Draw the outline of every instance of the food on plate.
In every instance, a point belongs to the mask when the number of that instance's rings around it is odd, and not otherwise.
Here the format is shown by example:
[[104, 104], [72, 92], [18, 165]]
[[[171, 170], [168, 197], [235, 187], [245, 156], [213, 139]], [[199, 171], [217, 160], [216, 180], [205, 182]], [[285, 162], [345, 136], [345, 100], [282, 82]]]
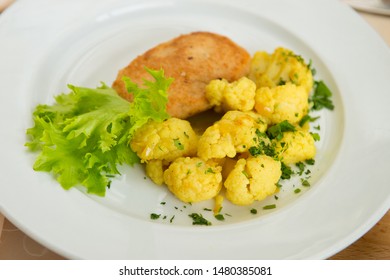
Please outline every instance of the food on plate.
[[145, 66], [152, 69], [164, 69], [165, 73], [167, 77], [172, 77], [174, 81], [168, 90], [168, 95], [169, 101], [167, 107], [167, 112], [173, 117], [184, 119], [203, 111], [207, 110], [211, 107], [205, 96], [205, 87], [212, 79], [225, 79], [228, 81], [234, 81], [248, 74], [250, 63], [250, 56], [247, 51], [226, 37], [214, 33], [206, 32], [195, 32], [182, 35], [167, 42], [160, 44], [137, 57], [127, 66], [119, 71], [117, 77], [112, 86], [121, 96], [132, 102], [133, 94], [128, 92], [122, 79], [123, 76], [127, 76], [134, 82], [141, 85], [144, 79], [150, 78], [144, 71]]
[[[104, 196], [113, 176], [119, 174], [117, 164], [143, 163], [148, 177], [157, 185], [166, 185], [170, 192], [185, 203], [193, 203], [211, 199], [215, 200], [214, 215], [219, 220], [225, 219], [220, 213], [225, 198], [234, 205], [249, 205], [277, 194], [282, 186], [281, 181], [289, 179], [294, 173], [303, 175], [304, 163], [313, 164], [317, 152], [315, 142], [320, 140], [319, 134], [311, 130], [310, 123], [319, 119], [308, 114], [325, 108], [333, 110], [332, 93], [323, 81], [314, 81], [314, 69], [299, 56], [289, 49], [279, 47], [271, 54], [259, 50], [252, 58], [246, 51], [224, 36], [206, 32], [195, 32], [183, 35], [161, 44], [141, 55], [119, 72], [112, 89], [104, 84], [96, 89], [69, 86], [71, 93], [57, 96], [55, 105], [38, 105], [34, 112], [34, 126], [26, 131], [31, 140], [26, 144], [31, 150], [40, 152], [34, 165], [35, 170], [52, 172], [61, 185], [66, 189], [79, 185], [85, 186], [88, 193]], [[188, 117], [211, 108], [221, 116], [202, 130], [194, 129]], [[310, 170], [306, 170], [302, 184], [309, 187]], [[274, 209], [276, 204], [271, 204], [263, 209]]]
[[164, 173], [164, 180], [171, 192], [182, 201], [192, 203], [214, 198], [219, 192], [222, 186], [222, 177], [221, 173], [222, 167], [212, 161], [205, 161], [197, 157], [180, 157], [170, 164], [168, 169]]
[[283, 163], [289, 165], [304, 161], [309, 159], [313, 159], [316, 154], [315, 140], [310, 132], [299, 128], [294, 131], [290, 131], [283, 133], [282, 137], [279, 141], [275, 141], [275, 149]]
[[186, 156], [195, 156], [197, 151], [198, 136], [196, 135], [188, 121], [175, 118], [170, 118], [163, 122], [151, 121], [146, 124], [135, 132], [130, 145], [133, 151], [137, 153], [142, 162], [147, 162], [151, 160], [161, 160], [167, 163], [174, 161], [176, 158]]
[[255, 104], [254, 98], [256, 93], [256, 86], [253, 81], [246, 77], [243, 77], [238, 80], [231, 83], [224, 79], [220, 79], [212, 80], [206, 87], [206, 97], [213, 108], [217, 112], [226, 112], [231, 110], [248, 111], [252, 110]]
[[286, 120], [292, 124], [296, 124], [308, 113], [309, 107], [307, 94], [303, 86], [298, 86], [291, 83], [271, 88], [267, 87], [260, 87], [256, 92], [254, 110], [267, 119], [268, 122], [272, 124], [276, 124]]
[[313, 84], [313, 77], [310, 63], [306, 64], [303, 58], [292, 51], [285, 48], [279, 47], [271, 54], [264, 51], [259, 51], [255, 53], [251, 62], [251, 67], [249, 77], [256, 82], [257, 87], [267, 87], [271, 88], [288, 83], [292, 83], [298, 86], [303, 86], [305, 89], [308, 96], [312, 90]]
[[33, 166], [33, 170], [51, 172], [64, 189], [68, 189], [75, 186], [81, 185], [85, 187], [88, 193], [104, 196], [113, 176], [119, 173], [117, 166], [123, 163], [133, 165], [140, 160], [130, 148], [129, 143], [135, 131], [150, 121], [162, 121], [170, 117], [166, 112], [167, 95], [166, 91], [172, 80], [164, 78], [164, 72], [147, 69], [146, 72], [153, 76], [154, 82], [145, 83], [142, 89], [129, 80], [125, 79], [126, 86], [134, 93], [134, 101], [130, 103], [121, 97], [111, 88], [103, 84], [102, 86], [96, 89], [69, 86], [71, 92], [67, 94], [61, 94], [55, 98], [56, 102], [54, 105], [38, 105], [33, 114], [34, 126], [26, 131], [30, 141], [25, 144], [31, 150], [40, 152]]
[[[257, 52], [251, 63], [252, 68], [248, 76], [244, 76], [230, 82], [224, 79], [213, 79], [205, 86], [206, 96], [212, 108], [223, 116], [198, 134], [199, 139], [191, 145], [191, 154], [180, 155], [185, 147], [173, 144], [175, 139], [182, 141], [189, 141], [179, 138], [181, 130], [193, 136], [190, 123], [186, 123], [186, 129], [179, 128], [166, 139], [172, 149], [169, 149], [169, 157], [153, 158], [137, 153], [145, 164], [147, 172], [153, 181], [159, 184], [166, 184], [171, 192], [184, 202], [196, 202], [216, 198], [216, 208], [222, 208], [223, 196], [232, 203], [239, 205], [249, 205], [256, 201], [260, 201], [278, 192], [280, 188], [280, 180], [291, 178], [293, 172], [291, 168], [296, 163], [301, 169], [304, 161], [312, 161], [316, 154], [315, 142], [320, 135], [310, 132], [309, 122], [316, 120], [308, 115], [312, 107], [329, 105], [329, 93], [322, 83], [313, 82], [312, 73], [313, 69], [299, 56], [284, 48], [277, 48], [273, 54]], [[167, 121], [153, 123], [154, 127], [149, 134], [158, 135], [158, 131], [167, 125]], [[308, 86], [322, 89], [309, 95]], [[204, 171], [211, 165], [218, 168], [210, 169], [210, 173]], [[154, 150], [159, 145], [151, 141]], [[161, 154], [164, 149], [160, 149], [157, 153]], [[141, 150], [146, 151], [144, 143]], [[153, 155], [152, 149], [146, 149]], [[147, 124], [144, 129], [149, 130]], [[142, 138], [147, 141], [146, 135]], [[136, 136], [132, 141], [136, 141]]]
[[229, 111], [221, 118], [222, 119], [211, 126], [207, 128], [205, 132], [200, 137], [198, 147], [198, 156], [205, 160], [216, 158], [219, 159], [227, 157], [231, 158], [235, 157], [237, 153], [242, 153], [247, 151], [255, 144], [256, 138], [256, 131], [265, 132], [267, 126], [260, 115], [253, 112]]
[[256, 200], [260, 201], [270, 195], [274, 194], [278, 189], [277, 184], [279, 181], [281, 174], [281, 163], [273, 158], [265, 155], [259, 155], [261, 156], [244, 158], [239, 159], [225, 181], [224, 185], [226, 189], [226, 197], [233, 203], [239, 205], [250, 205]]

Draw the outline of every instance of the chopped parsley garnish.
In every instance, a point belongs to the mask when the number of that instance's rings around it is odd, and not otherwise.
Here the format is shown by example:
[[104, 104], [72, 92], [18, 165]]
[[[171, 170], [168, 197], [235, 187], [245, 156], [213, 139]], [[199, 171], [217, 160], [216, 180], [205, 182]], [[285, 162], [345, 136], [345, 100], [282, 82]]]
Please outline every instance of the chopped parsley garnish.
[[282, 162], [281, 165], [281, 170], [282, 172], [281, 179], [290, 179], [291, 177], [294, 173], [291, 168], [292, 167], [290, 167]]
[[184, 145], [180, 142], [179, 138], [175, 138], [177, 139], [173, 139], [175, 147], [179, 150], [184, 150]]
[[257, 209], [253, 208], [250, 210], [251, 215], [252, 214], [257, 214]]
[[314, 165], [315, 164], [315, 160], [313, 159], [309, 159], [305, 160], [305, 163], [309, 165]]
[[223, 215], [222, 214], [218, 214], [214, 216], [217, 220], [222, 221], [226, 220], [225, 219]]
[[310, 133], [312, 136], [315, 142], [316, 141], [320, 141], [320, 135], [318, 133], [314, 133], [310, 132]]
[[303, 117], [302, 118], [299, 123], [299, 126], [303, 127], [307, 122], [313, 122], [320, 118], [319, 116], [317, 117], [311, 117], [310, 115], [306, 115]]
[[256, 129], [256, 134], [257, 138], [252, 139], [259, 144], [256, 145], [258, 146], [253, 146], [248, 149], [249, 153], [253, 156], [266, 155], [272, 157], [276, 156], [275, 148], [272, 143], [267, 144], [266, 141], [269, 142], [269, 139], [266, 133], [263, 133]]
[[204, 225], [208, 226], [212, 225], [212, 223], [206, 219], [200, 214], [194, 213], [190, 214], [189, 217], [191, 217], [193, 221], [192, 225]]
[[317, 71], [316, 70], [313, 66], [312, 68], [312, 61], [310, 58], [309, 62], [308, 66], [307, 64], [309, 70], [312, 72], [312, 76], [315, 76]]
[[300, 177], [303, 173], [305, 169], [305, 164], [303, 162], [299, 162], [295, 164], [299, 170], [298, 174], [299, 174]]
[[173, 215], [170, 220], [170, 223], [172, 223], [174, 218], [175, 218], [175, 215]]
[[156, 220], [160, 218], [161, 214], [152, 213], [151, 212], [150, 217], [152, 220]]
[[249, 174], [244, 170], [243, 169], [242, 174], [245, 174], [243, 175], [247, 178], [249, 178]]
[[301, 189], [298, 188], [294, 190], [294, 194], [295, 193], [297, 194], [301, 192]]
[[205, 171], [205, 174], [215, 174], [214, 170], [210, 167]]
[[305, 179], [301, 178], [301, 180], [302, 186], [309, 187], [310, 185], [310, 183]]
[[335, 109], [333, 103], [331, 99], [332, 95], [332, 93], [325, 83], [322, 81], [315, 81], [314, 84], [314, 91], [313, 95], [309, 98], [309, 102], [313, 103], [312, 109], [317, 111], [322, 109], [325, 108], [331, 110]]
[[295, 127], [286, 120], [285, 120], [281, 122], [268, 128], [266, 132], [269, 138], [271, 139], [275, 139], [279, 141], [283, 138], [283, 134], [284, 132], [295, 131], [296, 129]]
[[263, 207], [264, 210], [268, 210], [276, 208], [276, 204], [269, 204], [271, 205], [267, 205]]

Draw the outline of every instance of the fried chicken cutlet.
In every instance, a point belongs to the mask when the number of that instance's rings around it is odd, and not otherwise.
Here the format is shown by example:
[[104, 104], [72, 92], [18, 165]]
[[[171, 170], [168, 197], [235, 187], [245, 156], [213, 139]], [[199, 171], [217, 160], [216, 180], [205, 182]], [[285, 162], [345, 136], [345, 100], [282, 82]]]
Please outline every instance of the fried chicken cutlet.
[[134, 59], [128, 66], [120, 70], [112, 86], [117, 91], [119, 95], [132, 102], [132, 95], [128, 93], [122, 79], [123, 76], [128, 76], [132, 81], [141, 86], [143, 83], [143, 79], [152, 79], [145, 70], [145, 67], [157, 70], [163, 69], [166, 77], [173, 77], [174, 81], [168, 90], [168, 100], [167, 111], [173, 117], [184, 119], [209, 109], [210, 105], [205, 96], [205, 87], [211, 80], [224, 78], [230, 82], [248, 74], [250, 61], [250, 56], [248, 52], [225, 36], [207, 32], [193, 32], [193, 33], [182, 35], [167, 42], [160, 44]]

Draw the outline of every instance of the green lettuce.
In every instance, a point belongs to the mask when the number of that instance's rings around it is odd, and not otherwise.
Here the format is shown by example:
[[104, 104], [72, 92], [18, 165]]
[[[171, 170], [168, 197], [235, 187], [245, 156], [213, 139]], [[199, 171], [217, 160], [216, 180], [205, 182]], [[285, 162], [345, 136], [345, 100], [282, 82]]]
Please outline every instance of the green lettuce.
[[139, 158], [131, 149], [129, 144], [136, 130], [141, 127], [150, 120], [162, 121], [170, 117], [165, 110], [168, 100], [167, 90], [173, 79], [165, 78], [163, 70], [157, 71], [145, 68], [147, 72], [153, 77], [154, 81], [145, 80], [142, 88], [134, 83], [127, 77], [123, 79], [128, 90], [135, 97], [131, 103], [120, 97], [115, 90], [102, 83], [101, 87], [94, 89], [69, 85], [70, 93], [66, 94], [61, 94], [55, 97], [55, 105], [38, 105], [33, 114], [34, 127], [27, 129], [29, 140], [25, 145], [31, 150], [40, 152], [32, 168], [37, 171], [51, 172], [64, 189], [80, 185], [84, 186], [88, 193], [104, 196], [107, 188], [111, 182], [111, 178], [121, 173], [117, 170], [118, 165], [125, 164], [133, 165], [139, 162]]

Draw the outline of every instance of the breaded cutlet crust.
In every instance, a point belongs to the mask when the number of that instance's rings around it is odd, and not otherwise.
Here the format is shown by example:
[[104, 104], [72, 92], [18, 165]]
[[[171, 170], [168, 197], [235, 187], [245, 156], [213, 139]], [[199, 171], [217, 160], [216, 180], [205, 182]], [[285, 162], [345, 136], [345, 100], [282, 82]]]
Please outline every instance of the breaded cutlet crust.
[[220, 35], [208, 32], [193, 32], [193, 33], [182, 35], [167, 42], [160, 44], [134, 59], [128, 66], [120, 70], [112, 86], [117, 91], [119, 95], [132, 102], [132, 95], [128, 93], [122, 80], [122, 76], [128, 76], [132, 81], [141, 86], [143, 83], [143, 79], [152, 79], [144, 68], [147, 67], [156, 70], [163, 69], [166, 77], [173, 77], [174, 81], [168, 90], [168, 100], [167, 111], [173, 117], [184, 119], [209, 109], [210, 105], [205, 96], [205, 87], [213, 79], [223, 78], [229, 81], [233, 81], [248, 74], [250, 61], [250, 55], [246, 50], [239, 46], [228, 38]]

